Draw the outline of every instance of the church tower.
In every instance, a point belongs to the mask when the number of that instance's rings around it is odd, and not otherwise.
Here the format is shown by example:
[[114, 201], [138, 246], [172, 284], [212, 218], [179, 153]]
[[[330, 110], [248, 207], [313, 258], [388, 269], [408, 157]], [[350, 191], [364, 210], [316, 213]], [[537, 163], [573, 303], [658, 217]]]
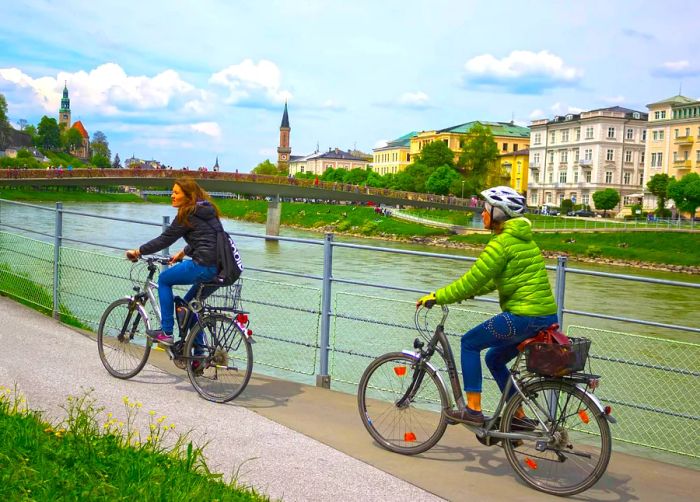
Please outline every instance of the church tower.
[[71, 118], [70, 101], [67, 87], [67, 83], [64, 84], [63, 96], [61, 100], [61, 106], [59, 112], [59, 127], [62, 123], [67, 131], [71, 126]]
[[280, 134], [279, 147], [277, 148], [278, 154], [278, 169], [281, 171], [288, 171], [291, 149], [289, 145], [290, 143], [290, 129], [288, 115], [287, 104], [285, 101], [285, 105], [280, 130]]

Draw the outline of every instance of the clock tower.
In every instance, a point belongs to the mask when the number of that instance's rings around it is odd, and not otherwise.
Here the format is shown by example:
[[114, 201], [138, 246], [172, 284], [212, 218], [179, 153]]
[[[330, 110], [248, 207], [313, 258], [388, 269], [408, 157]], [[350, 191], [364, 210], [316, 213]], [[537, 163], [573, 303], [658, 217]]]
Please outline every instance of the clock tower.
[[289, 145], [290, 137], [290, 129], [288, 115], [287, 104], [285, 101], [285, 105], [280, 130], [279, 148], [277, 148], [278, 156], [278, 169], [281, 171], [288, 171], [291, 149]]
[[71, 118], [70, 101], [66, 82], [64, 84], [63, 96], [61, 100], [61, 106], [59, 112], [59, 125], [64, 124], [66, 130], [71, 127]]

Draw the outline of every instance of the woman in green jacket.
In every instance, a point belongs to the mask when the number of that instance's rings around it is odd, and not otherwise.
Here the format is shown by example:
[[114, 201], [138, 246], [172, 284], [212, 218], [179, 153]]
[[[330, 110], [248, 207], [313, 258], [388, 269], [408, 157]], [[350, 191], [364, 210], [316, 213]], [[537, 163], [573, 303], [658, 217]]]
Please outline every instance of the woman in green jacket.
[[[526, 209], [525, 198], [510, 187], [498, 186], [481, 192], [486, 201], [482, 215], [485, 228], [491, 229], [494, 235], [474, 264], [462, 277], [451, 284], [419, 299], [416, 305], [430, 308], [435, 304], [449, 304], [498, 290], [502, 312], [467, 332], [461, 339], [461, 361], [467, 404], [465, 409], [450, 410], [446, 413], [451, 420], [472, 425], [483, 425], [484, 417], [481, 408], [482, 379], [480, 357], [480, 351], [489, 348], [484, 360], [502, 392], [509, 376], [507, 365], [518, 353], [517, 346], [523, 341], [534, 336], [541, 330], [557, 322], [557, 308], [547, 276], [543, 255], [534, 240], [530, 221], [522, 216]], [[528, 425], [521, 409], [519, 416], [525, 429]]]

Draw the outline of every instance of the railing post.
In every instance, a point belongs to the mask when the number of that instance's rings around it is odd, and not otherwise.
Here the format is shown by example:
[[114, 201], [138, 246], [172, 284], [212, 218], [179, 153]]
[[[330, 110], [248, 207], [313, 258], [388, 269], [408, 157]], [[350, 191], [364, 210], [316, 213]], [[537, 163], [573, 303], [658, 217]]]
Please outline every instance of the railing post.
[[60, 319], [59, 287], [59, 270], [60, 250], [62, 238], [62, 202], [56, 202], [55, 207], [56, 214], [55, 217], [54, 253], [53, 268], [53, 298], [52, 315], [54, 319]]
[[555, 297], [557, 305], [557, 315], [559, 324], [563, 331], [563, 317], [566, 275], [566, 265], [568, 258], [565, 256], [558, 256], [557, 259]]
[[[162, 230], [163, 232], [169, 227], [170, 223], [170, 217], [168, 216], [163, 216], [162, 226]], [[170, 252], [169, 247], [166, 247], [166, 248], [162, 250], [162, 254], [165, 258], [170, 256]], [[162, 265], [162, 269], [160, 270], [164, 270], [168, 268], [168, 265]]]
[[322, 292], [321, 319], [320, 348], [320, 361], [319, 374], [316, 375], [316, 386], [326, 388], [330, 388], [331, 380], [330, 382], [329, 367], [330, 317], [332, 266], [332, 249], [333, 233], [326, 233], [324, 237], [324, 252], [323, 269]]

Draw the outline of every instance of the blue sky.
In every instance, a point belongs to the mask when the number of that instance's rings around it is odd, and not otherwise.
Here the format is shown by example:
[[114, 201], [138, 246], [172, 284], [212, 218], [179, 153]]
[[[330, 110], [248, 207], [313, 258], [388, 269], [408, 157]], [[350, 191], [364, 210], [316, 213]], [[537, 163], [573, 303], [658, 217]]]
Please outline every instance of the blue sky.
[[82, 120], [89, 133], [105, 132], [113, 154], [157, 159], [174, 166], [211, 166], [218, 155], [223, 170], [246, 172], [266, 158], [276, 161], [280, 121], [285, 99], [289, 104], [292, 155], [301, 155], [334, 147], [367, 151], [411, 131], [443, 128], [474, 120], [515, 121], [526, 126], [532, 119], [614, 105], [646, 110], [645, 105], [679, 93], [700, 99], [700, 43], [697, 36], [700, 3], [688, 1], [466, 1], [376, 1], [294, 0], [289, 1], [161, 0], [133, 1], [19, 0], [2, 2], [0, 24], [0, 92], [7, 98], [11, 122], [23, 119], [35, 125], [44, 114], [57, 117], [64, 81], [68, 82], [73, 120]]

